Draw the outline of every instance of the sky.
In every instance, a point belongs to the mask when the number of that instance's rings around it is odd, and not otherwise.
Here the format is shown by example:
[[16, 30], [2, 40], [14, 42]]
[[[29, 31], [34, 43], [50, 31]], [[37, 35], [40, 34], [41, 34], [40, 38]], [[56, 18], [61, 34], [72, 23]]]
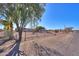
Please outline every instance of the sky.
[[75, 29], [79, 29], [79, 4], [75, 3], [77, 4], [70, 3], [72, 4], [64, 3], [48, 3], [50, 4], [46, 4], [45, 9], [45, 11], [41, 19], [43, 21], [40, 22], [40, 26], [41, 25], [48, 29], [63, 29], [65, 27], [73, 27]]
[[[39, 25], [41, 25], [45, 27], [47, 29], [63, 29], [65, 27], [74, 27], [74, 29], [79, 29], [79, 4], [75, 3], [69, 3], [71, 4], [65, 3], [48, 3], [47, 5], [46, 3], [45, 10], [45, 11], [42, 17], [41, 18], [41, 22], [39, 22]], [[2, 28], [4, 27], [0, 25], [0, 28]]]

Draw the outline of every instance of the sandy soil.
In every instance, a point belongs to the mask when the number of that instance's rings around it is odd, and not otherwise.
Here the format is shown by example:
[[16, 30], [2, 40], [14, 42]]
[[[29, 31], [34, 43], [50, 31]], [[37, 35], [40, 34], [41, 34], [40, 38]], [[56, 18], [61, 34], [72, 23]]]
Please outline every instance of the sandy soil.
[[[20, 51], [19, 55], [30, 56], [65, 56], [69, 55], [67, 56], [75, 55], [79, 55], [79, 47], [78, 49], [79, 42], [79, 38], [78, 40], [79, 33], [74, 31], [75, 32], [65, 33], [61, 32], [57, 33], [37, 33], [33, 35], [31, 32], [26, 32], [26, 39], [25, 36], [25, 32], [23, 32], [22, 39], [21, 43], [20, 44], [19, 53]], [[11, 40], [7, 42], [0, 46], [0, 49], [3, 49], [3, 52], [0, 53], [0, 55], [3, 55], [1, 56], [5, 55], [9, 55], [13, 56], [18, 55], [17, 52], [17, 51], [19, 44], [15, 44], [14, 46], [14, 43], [16, 43], [15, 40]], [[17, 33], [14, 33], [15, 38], [18, 38]], [[12, 51], [16, 50], [15, 53]]]

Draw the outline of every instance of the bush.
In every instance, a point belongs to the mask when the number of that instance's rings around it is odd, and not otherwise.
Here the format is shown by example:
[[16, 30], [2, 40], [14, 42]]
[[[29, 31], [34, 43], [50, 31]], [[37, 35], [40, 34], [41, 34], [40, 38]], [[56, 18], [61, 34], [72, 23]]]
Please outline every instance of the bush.
[[38, 30], [45, 30], [45, 28], [41, 26], [37, 26], [36, 29], [36, 30], [40, 31]]
[[58, 33], [59, 31], [60, 30], [55, 30], [55, 33]]
[[37, 26], [34, 30], [33, 28], [33, 33], [38, 32], [46, 31], [45, 30], [45, 28], [41, 26]]

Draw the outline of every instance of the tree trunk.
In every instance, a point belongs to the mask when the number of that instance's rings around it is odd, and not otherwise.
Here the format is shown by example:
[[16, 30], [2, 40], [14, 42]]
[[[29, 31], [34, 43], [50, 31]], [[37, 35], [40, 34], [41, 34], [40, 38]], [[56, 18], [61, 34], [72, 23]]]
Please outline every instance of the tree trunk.
[[26, 41], [26, 30], [25, 33], [25, 40], [23, 41]]
[[19, 36], [19, 41], [23, 40], [22, 39], [22, 30], [21, 30], [18, 32]]

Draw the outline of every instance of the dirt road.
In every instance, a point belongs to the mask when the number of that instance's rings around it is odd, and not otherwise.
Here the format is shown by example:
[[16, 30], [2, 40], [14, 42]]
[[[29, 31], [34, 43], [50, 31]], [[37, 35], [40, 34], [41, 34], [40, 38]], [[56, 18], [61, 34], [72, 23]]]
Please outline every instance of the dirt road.
[[65, 51], [66, 53], [63, 55], [67, 55], [70, 56], [68, 55], [73, 56], [79, 56], [79, 32], [77, 31], [76, 30], [73, 34], [73, 37], [68, 47]]

